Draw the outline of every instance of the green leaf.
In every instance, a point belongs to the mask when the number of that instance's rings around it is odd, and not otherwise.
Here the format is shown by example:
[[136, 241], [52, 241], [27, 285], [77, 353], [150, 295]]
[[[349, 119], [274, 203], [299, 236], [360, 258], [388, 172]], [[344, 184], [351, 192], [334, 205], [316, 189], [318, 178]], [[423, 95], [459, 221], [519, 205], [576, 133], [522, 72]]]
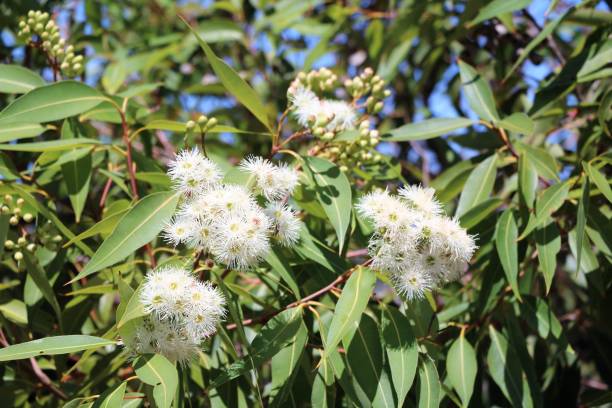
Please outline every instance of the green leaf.
[[524, 8], [526, 8], [531, 2], [531, 0], [517, 0], [513, 1], [503, 0], [495, 0], [480, 9], [478, 14], [475, 19], [471, 21], [469, 25], [472, 26], [489, 19]]
[[396, 406], [400, 407], [403, 406], [406, 397], [413, 383], [415, 377], [418, 361], [418, 345], [415, 337], [412, 331], [409, 319], [392, 306], [383, 308], [381, 323], [382, 339], [388, 359], [393, 384], [398, 401]]
[[548, 180], [554, 180], [559, 181], [558, 168], [556, 161], [546, 150], [539, 148], [526, 145], [521, 143], [516, 145], [516, 146], [529, 160], [533, 165], [540, 176]]
[[353, 375], [354, 379], [375, 407], [394, 407], [393, 395], [388, 377], [384, 371], [383, 364], [383, 353], [377, 326], [373, 319], [366, 314], [361, 317], [361, 322], [354, 322], [356, 331], [349, 342], [344, 342], [347, 350], [346, 357], [349, 368]]
[[419, 122], [407, 124], [392, 130], [383, 136], [383, 140], [388, 141], [398, 141], [421, 140], [429, 139], [447, 134], [455, 130], [464, 128], [473, 124], [472, 120], [465, 118], [434, 118]]
[[0, 112], [0, 124], [4, 124], [20, 122], [29, 122], [34, 119], [39, 123], [49, 122], [73, 116], [86, 111], [96, 106], [106, 99], [98, 91], [82, 83], [73, 81], [63, 81], [40, 87], [30, 91], [14, 101]]
[[341, 252], [345, 242], [347, 230], [351, 220], [352, 196], [350, 184], [345, 174], [341, 172], [337, 166], [327, 160], [316, 157], [304, 157], [305, 164], [304, 168], [314, 186], [318, 199], [336, 232], [338, 239], [340, 251]]
[[62, 312], [51, 284], [48, 279], [47, 275], [38, 262], [28, 251], [23, 251], [24, 261], [29, 275], [32, 279], [46, 300], [52, 307], [61, 326], [62, 318]]
[[21, 139], [26, 138], [37, 136], [45, 131], [45, 128], [39, 124], [27, 123], [13, 123], [4, 125], [0, 129], [0, 143], [9, 142]]
[[295, 296], [296, 300], [301, 298], [299, 288], [294, 278], [292, 273], [291, 268], [287, 260], [282, 255], [278, 249], [272, 249], [268, 254], [265, 260], [270, 266], [287, 284]]
[[121, 328], [128, 322], [134, 319], [147, 315], [144, 309], [144, 307], [140, 300], [142, 283], [131, 295], [123, 311], [120, 316], [118, 310], [117, 315], [118, 321], [117, 328]]
[[505, 397], [508, 399], [512, 406], [516, 406], [529, 407], [533, 406], [526, 378], [520, 365], [520, 361], [516, 356], [516, 352], [510, 347], [506, 338], [490, 324], [489, 331], [491, 342], [487, 356], [487, 362], [491, 376], [496, 383], [500, 388]]
[[227, 90], [244, 106], [271, 132], [273, 132], [269, 120], [266, 108], [255, 91], [224, 61], [216, 56], [212, 49], [208, 45], [189, 24], [189, 23], [180, 16], [178, 17], [187, 25], [197, 39], [206, 56], [207, 59], [216, 75]]
[[216, 388], [229, 381], [240, 376], [250, 370], [255, 369], [267, 361], [275, 355], [282, 349], [293, 341], [297, 339], [296, 335], [303, 324], [301, 307], [294, 307], [280, 313], [270, 320], [261, 330], [252, 342], [250, 348], [254, 353], [249, 355], [225, 368], [222, 369], [220, 374], [209, 383], [207, 389], [211, 389]]
[[564, 13], [554, 20], [546, 24], [538, 34], [537, 36], [533, 38], [525, 48], [521, 52], [519, 57], [510, 69], [506, 75], [503, 81], [505, 82], [520, 65], [528, 58], [530, 54], [536, 47], [550, 36], [557, 27], [565, 18], [569, 14], [574, 10], [574, 7], [571, 7], [564, 12]]
[[487, 82], [471, 66], [460, 60], [458, 62], [461, 80], [465, 94], [470, 106], [481, 119], [494, 123], [499, 121], [499, 115], [497, 111], [493, 94]]
[[304, 351], [308, 337], [308, 331], [306, 327], [302, 322], [297, 332], [290, 341], [291, 344], [281, 350], [272, 358], [271, 365], [271, 375], [272, 377], [270, 395], [271, 400], [270, 407], [282, 406], [288, 395], [291, 391], [291, 387], [296, 374], [296, 368]]
[[65, 163], [61, 165], [63, 177], [67, 187], [67, 191], [75, 214], [75, 218], [77, 223], [80, 221], [80, 217], [85, 205], [89, 190], [92, 168], [92, 156], [89, 154], [85, 156]]
[[77, 242], [80, 242], [85, 239], [100, 234], [106, 234], [111, 233], [118, 223], [127, 212], [128, 210], [126, 209], [113, 214], [108, 216], [73, 238], [66, 242], [63, 246], [67, 247]]
[[503, 119], [499, 122], [499, 126], [507, 130], [518, 133], [528, 136], [533, 134], [535, 128], [535, 124], [530, 117], [523, 113], [513, 113], [513, 114]]
[[551, 218], [552, 214], [563, 205], [569, 191], [569, 184], [566, 182], [565, 182], [552, 185], [543, 192], [541, 196], [536, 202], [536, 208], [535, 217], [530, 218], [529, 222], [518, 239], [521, 240], [531, 233], [534, 229], [542, 225]]
[[436, 367], [434, 361], [427, 355], [423, 355], [418, 369], [419, 379], [418, 408], [436, 408], [439, 406], [440, 394], [440, 389], [441, 387]]
[[536, 248], [538, 252], [538, 259], [544, 278], [546, 286], [546, 293], [549, 292], [556, 269], [557, 263], [557, 259], [556, 258], [561, 248], [561, 239], [560, 234], [555, 222], [551, 221], [546, 225], [535, 230], [535, 236]]
[[486, 200], [493, 190], [496, 175], [497, 161], [497, 154], [495, 154], [480, 163], [473, 169], [468, 178], [459, 200], [455, 214], [456, 217], [460, 217], [472, 208]]
[[337, 303], [333, 317], [327, 336], [325, 343], [325, 356], [334, 351], [342, 339], [343, 342], [351, 337], [355, 330], [363, 312], [366, 307], [373, 289], [376, 280], [375, 275], [369, 268], [358, 267], [348, 280]]
[[538, 176], [535, 167], [530, 160], [528, 155], [522, 152], [519, 157], [518, 169], [519, 175], [519, 193], [521, 198], [528, 208], [532, 209], [535, 200], [538, 181]]
[[473, 393], [477, 370], [477, 361], [475, 352], [472, 346], [465, 338], [463, 329], [458, 339], [454, 341], [449, 350], [446, 362], [447, 371], [450, 382], [459, 395], [464, 406], [467, 407]]
[[604, 42], [594, 55], [590, 56], [585, 62], [580, 69], [577, 74], [578, 79], [581, 79], [609, 64], [612, 59], [612, 39]]
[[498, 220], [496, 227], [495, 240], [498, 255], [507, 279], [516, 297], [520, 300], [521, 296], [518, 287], [518, 252], [517, 243], [518, 229], [511, 209], [506, 209]]
[[121, 407], [126, 390], [127, 382], [122, 382], [117, 386], [113, 388], [108, 390], [102, 394], [98, 398], [94, 403], [93, 408], [110, 408]]
[[75, 281], [116, 263], [122, 260], [138, 249], [154, 239], [173, 215], [179, 198], [178, 194], [174, 192], [159, 192], [147, 196], [142, 199], [122, 217], [114, 231], [101, 245], [83, 269], [71, 282]]
[[606, 178], [596, 167], [589, 163], [584, 162], [584, 167], [585, 171], [589, 177], [597, 187], [610, 203], [612, 203], [612, 189], [609, 183]]
[[577, 234], [576, 242], [577, 250], [576, 269], [577, 273], [580, 269], [583, 244], [585, 236], [586, 216], [588, 210], [590, 195], [590, 185], [588, 176], [585, 176], [583, 181], [582, 196], [578, 204], [578, 208], [576, 224], [576, 236]]
[[105, 91], [109, 94], [115, 94], [121, 86], [127, 77], [128, 73], [126, 66], [124, 61], [118, 61], [112, 63], [107, 66], [101, 79], [102, 86], [103, 86]]
[[0, 144], [0, 150], [9, 151], [40, 152], [62, 151], [84, 146], [99, 145], [102, 143], [97, 140], [85, 138], [78, 138], [76, 139], [64, 139], [30, 143], [8, 144]]
[[35, 88], [43, 86], [47, 83], [36, 73], [24, 67], [17, 65], [0, 64], [0, 93], [12, 93], [16, 94], [29, 92]]
[[[47, 219], [51, 221], [63, 235], [69, 239], [71, 239], [75, 237], [71, 230], [66, 227], [53, 212], [48, 209], [45, 205], [43, 205], [37, 200], [22, 186], [18, 184], [12, 184], [12, 189], [16, 191], [25, 201], [29, 205], [34, 208]], [[76, 246], [85, 252], [89, 256], [93, 255], [93, 251], [88, 246], [81, 242], [76, 242]]]
[[163, 356], [158, 354], [148, 354], [137, 358], [133, 364], [134, 369], [140, 380], [147, 384], [154, 386], [153, 395], [156, 405], [160, 408], [170, 408], [172, 404], [178, 385], [178, 374], [175, 365]]
[[470, 229], [474, 227], [484, 220], [495, 210], [503, 203], [503, 200], [499, 198], [491, 198], [477, 205], [468, 211], [460, 217], [460, 223], [462, 227], [466, 229]]
[[78, 351], [102, 347], [109, 345], [114, 345], [115, 341], [87, 335], [67, 335], [63, 336], [53, 336], [13, 345], [0, 349], [0, 361], [7, 361], [16, 360], [45, 355], [49, 355], [66, 354]]

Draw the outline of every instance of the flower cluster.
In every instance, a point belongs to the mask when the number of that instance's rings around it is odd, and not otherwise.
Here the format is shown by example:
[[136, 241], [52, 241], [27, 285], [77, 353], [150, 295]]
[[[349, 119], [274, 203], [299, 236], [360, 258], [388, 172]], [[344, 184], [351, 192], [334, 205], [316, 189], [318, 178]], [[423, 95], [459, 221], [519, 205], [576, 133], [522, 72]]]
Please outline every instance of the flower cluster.
[[139, 322], [134, 336], [127, 344], [129, 351], [135, 355], [146, 353], [160, 353], [174, 362], [187, 363], [195, 357], [202, 341], [215, 333], [217, 324], [225, 316], [224, 298], [219, 291], [207, 282], [201, 282], [197, 280], [186, 270], [174, 267], [162, 267], [147, 275], [141, 289], [140, 300], [148, 315]]
[[[271, 238], [285, 246], [293, 246], [298, 240], [301, 223], [293, 210], [285, 203], [298, 183], [298, 172], [286, 165], [276, 165], [265, 159], [258, 157], [247, 158], [240, 165], [240, 169], [250, 174], [251, 180], [248, 187], [222, 183], [223, 176], [217, 165], [195, 149], [181, 151], [170, 165], [169, 174], [178, 190], [184, 194], [185, 200], [181, 205], [177, 214], [165, 230], [165, 238], [174, 245], [184, 244], [203, 253], [211, 255], [215, 261], [233, 269], [245, 269], [256, 265], [269, 252]], [[256, 199], [255, 193], [261, 194], [267, 203], [262, 207]]]
[[70, 77], [74, 77], [82, 73], [84, 68], [82, 55], [75, 55], [74, 47], [71, 45], [66, 46], [66, 42], [60, 35], [59, 28], [53, 19], [52, 20], [47, 12], [29, 10], [26, 19], [20, 21], [19, 28], [18, 37], [24, 41], [29, 42], [41, 47], [48, 55], [50, 59], [58, 63], [63, 74]]
[[441, 205], [435, 198], [433, 189], [416, 186], [409, 186], [399, 190], [398, 196], [392, 196], [386, 190], [369, 193], [361, 199], [357, 207], [359, 212], [373, 223], [375, 231], [369, 242], [369, 249], [373, 267], [388, 274], [396, 289], [410, 300], [423, 297], [425, 292], [436, 288], [446, 282], [456, 280], [464, 273], [476, 247], [474, 240], [459, 224], [456, 220], [443, 215]]
[[[338, 163], [343, 172], [366, 164], [379, 162], [382, 156], [375, 151], [375, 147], [380, 141], [379, 132], [371, 127], [374, 121], [366, 119], [382, 110], [384, 98], [390, 95], [390, 91], [384, 88], [384, 82], [371, 68], [367, 68], [358, 76], [348, 79], [340, 87], [336, 75], [326, 68], [307, 73], [300, 73], [291, 84], [288, 90], [289, 107], [298, 124], [302, 127], [308, 129], [311, 134], [325, 143], [317, 154]], [[330, 94], [334, 96], [350, 95], [353, 99], [350, 103], [345, 101], [320, 97], [316, 92]], [[354, 135], [344, 132], [358, 128]]]

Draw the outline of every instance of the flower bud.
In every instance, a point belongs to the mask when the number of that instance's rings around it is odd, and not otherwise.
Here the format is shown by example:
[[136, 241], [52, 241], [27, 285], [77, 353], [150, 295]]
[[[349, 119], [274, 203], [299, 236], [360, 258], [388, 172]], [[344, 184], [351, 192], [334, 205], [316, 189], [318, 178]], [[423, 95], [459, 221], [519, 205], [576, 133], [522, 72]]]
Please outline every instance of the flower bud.
[[17, 251], [13, 256], [15, 260], [16, 261], [18, 262], [22, 260], [23, 258], [23, 253], [21, 251]]
[[26, 250], [30, 252], [34, 252], [36, 248], [36, 244], [32, 243], [31, 243], [27, 245]]
[[13, 197], [11, 195], [7, 194], [4, 197], [4, 201], [8, 203], [9, 203], [13, 201]]
[[6, 240], [4, 244], [5, 248], [9, 250], [13, 249], [15, 245], [15, 243], [11, 240]]
[[197, 123], [202, 126], [205, 126], [208, 119], [205, 115], [200, 115], [197, 120]]
[[16, 226], [19, 222], [19, 217], [17, 216], [12, 216], [9, 220], [10, 225]]
[[374, 106], [373, 112], [376, 113], [380, 112], [383, 108], [383, 106], [384, 106], [382, 101], [378, 101]]
[[19, 237], [17, 241], [17, 245], [20, 247], [24, 246], [27, 242], [27, 240], [26, 238], [22, 236], [23, 237]]
[[194, 121], [190, 120], [186, 122], [185, 126], [188, 131], [193, 129], [196, 125], [196, 123]]
[[62, 241], [62, 236], [58, 234], [59, 235], [55, 235], [52, 239], [52, 242], [58, 243]]
[[31, 213], [25, 213], [23, 216], [23, 220], [27, 223], [33, 222], [32, 221], [34, 217]]
[[218, 123], [217, 119], [213, 117], [209, 119], [207, 125], [205, 126], [209, 129], [211, 129], [217, 125]]
[[0, 210], [2, 214], [6, 215], [7, 214], [10, 212], [10, 208], [7, 206], [2, 206]]

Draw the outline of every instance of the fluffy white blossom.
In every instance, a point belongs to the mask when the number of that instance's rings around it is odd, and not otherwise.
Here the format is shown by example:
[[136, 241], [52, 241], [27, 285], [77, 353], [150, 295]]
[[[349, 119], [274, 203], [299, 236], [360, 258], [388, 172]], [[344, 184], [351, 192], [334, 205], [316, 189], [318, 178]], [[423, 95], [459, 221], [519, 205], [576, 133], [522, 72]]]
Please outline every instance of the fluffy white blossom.
[[174, 161], [170, 162], [168, 174], [175, 184], [178, 190], [188, 194], [193, 194], [198, 192], [205, 188], [216, 185], [221, 180], [222, 176], [218, 166], [210, 160], [205, 157], [196, 149], [180, 151]]
[[[252, 156], [241, 162], [240, 168], [253, 176], [254, 182], [252, 187], [221, 183], [222, 175], [217, 168], [212, 176], [188, 189], [177, 183], [176, 189], [184, 193], [184, 198], [175, 217], [166, 227], [163, 234], [166, 240], [174, 246], [182, 244], [211, 256], [215, 261], [233, 269], [247, 269], [257, 265], [269, 252], [272, 238], [289, 247], [298, 241], [300, 224], [292, 210], [283, 206], [278, 207], [279, 216], [275, 217], [267, 208], [278, 200], [286, 200], [292, 193], [298, 183], [298, 172], [285, 164], [275, 164], [264, 158]], [[192, 171], [193, 166], [204, 166], [205, 159], [196, 149], [180, 152], [170, 167], [169, 174], [173, 180], [181, 180], [189, 177], [184, 175]], [[259, 204], [253, 192], [260, 192], [269, 203], [268, 207]]]
[[176, 362], [185, 363], [191, 360], [196, 355], [203, 340], [215, 333], [217, 324], [225, 314], [225, 300], [218, 290], [213, 287], [210, 283], [197, 281], [194, 276], [184, 269], [175, 267], [162, 267], [147, 275], [140, 291], [140, 301], [148, 314], [137, 326], [134, 338], [129, 342], [128, 346], [133, 354], [139, 354], [151, 352], [159, 353]]
[[321, 99], [311, 90], [303, 86], [300, 85], [290, 88], [289, 97], [290, 103], [293, 108], [293, 114], [297, 121], [302, 127], [309, 128], [313, 126], [316, 122], [324, 120], [328, 122], [324, 128], [328, 131], [340, 131], [353, 129], [357, 120], [357, 114], [354, 108], [349, 104], [343, 101], [337, 100]]
[[291, 246], [297, 243], [300, 235], [301, 223], [299, 219], [291, 208], [280, 202], [273, 202], [268, 204], [265, 210], [266, 215], [272, 220], [273, 236], [278, 242], [285, 246]]
[[435, 190], [418, 186], [409, 186], [399, 190], [399, 196], [392, 196], [386, 191], [376, 191], [363, 196], [357, 206], [358, 211], [373, 224], [375, 231], [369, 242], [369, 250], [373, 267], [387, 273], [396, 289], [409, 300], [422, 297], [426, 291], [434, 289], [446, 282], [457, 280], [464, 273], [476, 247], [474, 240], [459, 224], [457, 220], [443, 216], [441, 206], [434, 196]]
[[255, 179], [257, 186], [260, 190], [267, 200], [277, 200], [290, 195], [298, 184], [298, 173], [292, 168], [286, 165], [275, 165], [268, 160], [261, 157], [251, 156], [241, 162], [240, 168], [252, 175]]

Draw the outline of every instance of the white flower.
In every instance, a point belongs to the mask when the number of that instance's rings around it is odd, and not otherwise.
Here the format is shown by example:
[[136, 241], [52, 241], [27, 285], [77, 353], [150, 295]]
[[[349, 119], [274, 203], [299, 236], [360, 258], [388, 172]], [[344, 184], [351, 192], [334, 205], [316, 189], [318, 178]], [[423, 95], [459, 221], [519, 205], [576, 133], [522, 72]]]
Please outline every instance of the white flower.
[[204, 157], [196, 148], [189, 150], [183, 150], [177, 154], [176, 159], [169, 164], [169, 169], [168, 173], [175, 184], [175, 188], [180, 191], [187, 194], [195, 194], [219, 183], [222, 179], [222, 175], [217, 165], [210, 160]]
[[393, 283], [397, 290], [402, 294], [410, 301], [410, 300], [423, 298], [425, 293], [433, 288], [433, 286], [431, 278], [427, 272], [416, 268], [411, 268], [402, 273], [392, 274], [391, 277]]
[[238, 185], [229, 184], [227, 185], [222, 185], [215, 189], [209, 191], [203, 194], [202, 200], [207, 200], [211, 208], [211, 217], [222, 217], [226, 214], [243, 213], [255, 207], [256, 203], [251, 193], [245, 188]]
[[285, 246], [291, 246], [296, 244], [299, 239], [301, 226], [301, 222], [292, 209], [286, 205], [280, 202], [273, 202], [268, 204], [265, 210], [266, 215], [272, 220], [273, 230], [273, 237], [280, 243]]
[[292, 89], [289, 94], [289, 100], [294, 109], [294, 115], [299, 124], [303, 127], [309, 127], [318, 119], [320, 115], [326, 115], [326, 112], [324, 111], [322, 101], [311, 90], [300, 85]]
[[325, 100], [323, 103], [323, 109], [326, 114], [332, 117], [330, 123], [326, 126], [326, 130], [330, 130], [340, 131], [354, 129], [357, 118], [357, 115], [353, 107], [349, 104], [343, 101], [329, 100]]
[[163, 236], [168, 243], [174, 246], [176, 246], [186, 241], [190, 238], [193, 233], [194, 225], [192, 221], [189, 217], [175, 217], [164, 227]]
[[292, 168], [284, 164], [277, 166], [272, 163], [268, 160], [261, 157], [251, 156], [241, 162], [240, 167], [243, 170], [251, 174], [255, 179], [257, 186], [261, 191], [267, 200], [277, 200], [289, 195], [293, 192], [298, 183], [298, 173]]
[[431, 244], [434, 249], [444, 254], [449, 258], [453, 260], [458, 260], [469, 261], [474, 253], [476, 246], [473, 237], [467, 234], [466, 230], [461, 227], [458, 220], [445, 217], [434, 217], [426, 223], [427, 228], [429, 232]]
[[140, 294], [140, 300], [147, 315], [139, 323], [136, 329], [134, 338], [129, 339], [128, 348], [132, 354], [138, 354], [154, 352], [162, 354], [172, 361], [184, 364], [193, 359], [198, 353], [201, 341], [215, 333], [217, 324], [225, 315], [225, 301], [221, 293], [210, 284], [197, 281], [194, 276], [184, 269], [175, 267], [162, 267], [148, 274], [143, 282]]
[[406, 186], [398, 190], [399, 196], [412, 208], [424, 215], [424, 216], [429, 217], [432, 215], [436, 215], [441, 214], [442, 210], [441, 205], [434, 196], [435, 192], [434, 188], [425, 188], [421, 186]]

